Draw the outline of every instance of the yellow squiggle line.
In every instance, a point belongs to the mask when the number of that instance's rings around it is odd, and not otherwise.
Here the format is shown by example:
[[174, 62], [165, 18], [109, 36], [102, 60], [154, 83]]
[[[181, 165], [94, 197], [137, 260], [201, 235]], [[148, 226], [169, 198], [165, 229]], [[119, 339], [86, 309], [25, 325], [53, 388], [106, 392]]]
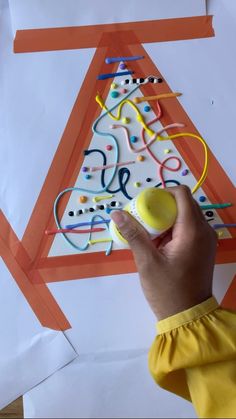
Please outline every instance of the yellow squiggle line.
[[178, 133], [180, 134], [176, 134], [168, 136], [162, 137], [164, 136], [157, 136], [157, 140], [161, 141], [170, 140], [176, 139], [182, 137], [189, 137], [194, 138], [200, 141], [202, 144], [204, 148], [204, 166], [203, 171], [200, 178], [192, 190], [192, 194], [194, 194], [201, 186], [205, 180], [207, 176], [208, 168], [208, 147], [204, 139], [201, 137], [195, 134], [189, 133]]
[[145, 121], [143, 116], [140, 111], [135, 104], [131, 101], [127, 99], [124, 99], [118, 106], [117, 116], [115, 116], [109, 111], [100, 95], [96, 95], [96, 101], [100, 106], [103, 110], [105, 110], [112, 119], [116, 121], [120, 120], [121, 116], [121, 111], [123, 107], [126, 103], [128, 104], [136, 111], [137, 115], [137, 120], [143, 127], [149, 136], [152, 137], [155, 133], [155, 131], [154, 131], [148, 127]]
[[97, 243], [101, 243], [112, 242], [112, 239], [110, 238], [100, 238], [102, 239], [90, 240], [89, 239], [89, 244], [92, 245]]

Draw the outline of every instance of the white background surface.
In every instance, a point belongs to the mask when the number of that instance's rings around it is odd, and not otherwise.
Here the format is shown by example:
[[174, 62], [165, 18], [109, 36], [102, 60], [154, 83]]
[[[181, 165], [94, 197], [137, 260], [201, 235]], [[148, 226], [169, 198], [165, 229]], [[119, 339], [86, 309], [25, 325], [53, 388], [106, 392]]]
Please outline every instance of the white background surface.
[[[24, 396], [24, 412], [26, 418], [40, 418], [44, 417], [51, 418], [133, 418], [175, 418], [196, 418], [193, 407], [190, 403], [158, 388], [149, 374], [147, 366], [147, 351], [134, 351], [127, 353], [122, 353], [118, 359], [114, 356], [95, 356], [91, 359], [80, 359], [57, 373], [40, 386]], [[63, 393], [63, 402], [59, 403], [59, 398]]]
[[120, 0], [118, 4], [116, 0], [109, 0], [109, 8], [106, 0], [99, 0], [99, 8], [96, 0], [89, 0], [85, 1], [79, 0], [9, 0], [11, 9], [12, 22], [13, 30], [49, 27], [75, 26], [119, 22], [137, 21], [168, 18], [175, 17], [181, 17], [197, 15], [204, 15], [206, 11], [205, 0], [147, 0], [143, 4], [134, 0], [124, 1], [126, 0]]

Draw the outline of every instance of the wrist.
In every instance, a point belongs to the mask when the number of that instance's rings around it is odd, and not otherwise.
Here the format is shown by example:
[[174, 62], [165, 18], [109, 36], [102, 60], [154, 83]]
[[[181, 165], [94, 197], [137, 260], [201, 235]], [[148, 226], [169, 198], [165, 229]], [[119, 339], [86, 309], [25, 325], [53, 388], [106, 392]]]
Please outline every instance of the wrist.
[[167, 332], [178, 328], [191, 322], [195, 321], [219, 308], [219, 304], [213, 295], [212, 297], [195, 306], [159, 321], [157, 325], [158, 332], [159, 334]]
[[154, 311], [157, 313], [155, 313], [159, 321], [183, 312], [192, 308], [202, 303], [211, 298], [212, 298], [212, 292], [211, 292], [198, 296], [187, 297], [185, 300], [181, 295], [181, 299], [176, 298], [172, 300], [170, 300], [168, 304], [162, 304], [157, 308], [159, 309]]

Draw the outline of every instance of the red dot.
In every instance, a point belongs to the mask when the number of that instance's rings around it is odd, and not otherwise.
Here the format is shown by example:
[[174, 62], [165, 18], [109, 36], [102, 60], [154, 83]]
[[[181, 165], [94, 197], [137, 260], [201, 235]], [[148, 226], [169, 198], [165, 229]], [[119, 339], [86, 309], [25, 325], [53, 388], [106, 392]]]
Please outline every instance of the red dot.
[[106, 148], [107, 151], [111, 151], [112, 149], [112, 145], [107, 145]]

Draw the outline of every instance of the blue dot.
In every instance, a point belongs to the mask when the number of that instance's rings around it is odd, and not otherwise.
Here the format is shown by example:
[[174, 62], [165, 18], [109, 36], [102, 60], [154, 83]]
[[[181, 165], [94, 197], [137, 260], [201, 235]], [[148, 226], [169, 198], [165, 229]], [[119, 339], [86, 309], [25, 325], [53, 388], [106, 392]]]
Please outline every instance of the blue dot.
[[88, 180], [92, 177], [91, 176], [90, 174], [86, 174], [84, 178], [87, 180]]
[[152, 108], [148, 105], [147, 104], [144, 108], [145, 113], [146, 112], [149, 112], [151, 109]]
[[117, 91], [112, 91], [111, 94], [112, 99], [113, 98], [117, 98], [119, 96], [119, 92]]
[[199, 199], [200, 202], [205, 202], [206, 201], [206, 197], [204, 196], [200, 196]]
[[137, 141], [137, 137], [135, 136], [131, 136], [130, 139], [132, 143], [136, 143]]

